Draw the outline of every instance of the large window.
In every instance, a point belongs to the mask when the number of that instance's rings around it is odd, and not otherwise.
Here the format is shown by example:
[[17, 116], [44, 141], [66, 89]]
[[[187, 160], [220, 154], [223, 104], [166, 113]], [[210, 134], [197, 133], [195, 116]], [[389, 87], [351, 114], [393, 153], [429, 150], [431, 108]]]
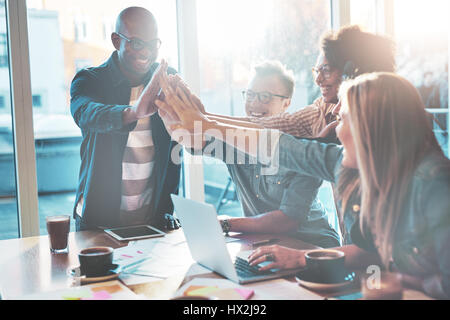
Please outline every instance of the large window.
[[[198, 31], [201, 85], [201, 98], [209, 112], [239, 116], [245, 115], [244, 102], [241, 93], [246, 87], [254, 65], [267, 59], [279, 60], [295, 73], [296, 83], [294, 95], [289, 112], [293, 112], [310, 104], [320, 94], [314, 84], [310, 71], [316, 60], [318, 53], [318, 44], [321, 34], [330, 28], [330, 19], [329, 0], [285, 0], [281, 1], [269, 0], [248, 0], [244, 1], [232, 0], [197, 0]], [[240, 206], [235, 197], [233, 185], [230, 181], [226, 166], [221, 162], [205, 157], [204, 159], [205, 200], [216, 205], [220, 214], [240, 215]], [[227, 201], [227, 205], [220, 205], [221, 200]]]
[[5, 1], [1, 0], [0, 5], [0, 94], [0, 169], [0, 217], [1, 221], [0, 226], [0, 239], [6, 239], [17, 238], [19, 234], [18, 223], [18, 213], [16, 191], [15, 162], [14, 161], [14, 143], [12, 126], [10, 90], [10, 84], [8, 50], [7, 31], [5, 13]]
[[412, 82], [418, 89], [427, 110], [433, 117], [432, 123], [435, 134], [444, 152], [448, 155], [449, 141], [448, 137], [449, 115], [448, 92], [449, 26], [447, 22], [450, 9], [449, 1], [443, 0], [433, 0], [429, 1], [415, 0], [398, 0], [394, 1], [370, 0], [350, 0], [351, 23], [361, 25], [364, 29], [374, 32], [387, 32], [396, 39], [397, 49], [397, 72]]
[[[117, 14], [128, 5], [148, 7], [156, 15], [163, 44], [159, 56], [168, 59], [171, 66], [178, 67], [177, 46], [177, 19], [182, 21], [180, 11], [176, 17], [176, 0], [96, 0], [0, 0], [0, 183], [0, 212], [2, 219], [0, 238], [17, 237], [19, 222], [27, 227], [25, 235], [35, 235], [37, 226], [35, 188], [39, 191], [39, 217], [41, 234], [45, 233], [44, 219], [47, 214], [71, 213], [78, 175], [80, 131], [74, 124], [69, 111], [69, 87], [75, 73], [85, 67], [98, 65], [107, 59], [113, 50], [110, 38]], [[310, 104], [319, 93], [310, 77], [310, 69], [317, 58], [319, 36], [330, 27], [330, 3], [335, 24], [361, 23], [369, 31], [385, 32], [394, 35], [398, 45], [398, 72], [413, 82], [421, 92], [428, 111], [435, 115], [434, 128], [440, 143], [447, 154], [449, 117], [448, 96], [448, 22], [449, 2], [445, 0], [350, 0], [346, 1], [330, 0], [197, 0], [197, 12], [200, 70], [190, 77], [201, 76], [200, 95], [210, 111], [232, 115], [244, 115], [244, 103], [239, 92], [246, 87], [253, 65], [265, 59], [278, 59], [296, 74], [295, 93], [289, 113]], [[204, 168], [206, 200], [217, 205], [221, 198], [235, 200], [235, 194], [224, 165], [205, 158]], [[237, 213], [240, 207], [237, 201], [229, 201], [230, 205], [222, 206], [220, 213]], [[24, 21], [29, 29], [29, 54], [23, 31]], [[17, 65], [26, 65], [30, 61], [31, 77]], [[14, 10], [6, 20], [5, 3]], [[36, 150], [37, 184], [34, 169], [27, 170], [34, 166], [34, 150]], [[21, 175], [15, 176], [15, 164], [20, 169]], [[30, 77], [32, 93], [26, 87]], [[34, 122], [34, 135], [31, 129], [31, 114]], [[203, 181], [189, 177], [201, 186]], [[34, 136], [35, 148], [31, 142]]]
[[[159, 55], [168, 60], [171, 66], [178, 68], [175, 1], [115, 0], [49, 0], [43, 1], [27, 0], [33, 112], [36, 152], [39, 205], [40, 234], [46, 234], [45, 216], [57, 214], [71, 214], [73, 210], [79, 170], [81, 133], [70, 115], [70, 84], [76, 72], [83, 68], [99, 65], [108, 59], [114, 49], [110, 37], [114, 27], [116, 18], [120, 11], [129, 6], [142, 6], [150, 10], [155, 16], [158, 22], [160, 37], [163, 42]], [[71, 228], [74, 230], [74, 221]]]
[[395, 36], [397, 41], [398, 55], [397, 63], [398, 73], [410, 80], [418, 89], [425, 105], [429, 112], [434, 116], [433, 125], [436, 136], [447, 157], [449, 144], [448, 131], [449, 112], [448, 91], [449, 29], [448, 18], [450, 10], [450, 2], [446, 0], [432, 0], [426, 1], [410, 0], [408, 1], [394, 1], [394, 12]]
[[350, 5], [350, 14], [351, 24], [358, 24], [364, 29], [368, 31], [375, 32], [377, 29], [377, 4], [378, 0], [351, 0]]

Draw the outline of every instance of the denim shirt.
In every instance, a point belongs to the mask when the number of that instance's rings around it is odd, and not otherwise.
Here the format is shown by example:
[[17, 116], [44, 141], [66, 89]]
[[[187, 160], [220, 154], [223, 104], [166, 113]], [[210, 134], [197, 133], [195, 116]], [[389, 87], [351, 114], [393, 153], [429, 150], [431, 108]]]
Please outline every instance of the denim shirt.
[[[136, 122], [123, 126], [122, 114], [125, 109], [130, 107], [129, 103], [131, 91], [130, 83], [120, 70], [117, 59], [117, 52], [114, 52], [108, 61], [98, 67], [87, 68], [78, 72], [72, 81], [71, 90], [71, 112], [76, 124], [80, 127], [82, 134], [82, 143], [80, 148], [81, 164], [75, 204], [83, 197], [82, 220], [83, 229], [91, 229], [100, 226], [111, 227], [120, 225], [119, 215], [121, 198], [122, 170], [122, 160], [128, 137], [129, 132], [135, 128]], [[155, 147], [155, 157], [156, 189], [153, 197], [154, 201], [151, 211], [148, 215], [149, 223], [162, 227], [164, 223], [164, 213], [173, 213], [173, 206], [169, 194], [178, 192], [180, 166], [172, 161], [170, 157], [172, 150], [176, 145], [167, 132], [161, 119], [157, 113], [151, 116], [152, 135]], [[158, 65], [156, 62], [147, 75], [144, 83], [147, 84]], [[174, 69], [170, 68], [168, 73], [175, 73]], [[74, 208], [73, 213], [75, 218], [76, 213]]]
[[[304, 176], [308, 176], [327, 181], [336, 184], [338, 181], [341, 168], [343, 146], [331, 143], [322, 143], [314, 140], [306, 139], [299, 139], [289, 135], [281, 134], [279, 141], [278, 148], [275, 149], [277, 153], [273, 156], [278, 157], [278, 162], [279, 170], [292, 171]], [[359, 208], [360, 200], [359, 196], [352, 194], [349, 200], [342, 218], [343, 220], [343, 228], [342, 232], [343, 238], [343, 243], [346, 245], [352, 243], [350, 231], [352, 227], [359, 215]], [[259, 158], [260, 162], [268, 164], [272, 159], [263, 159]], [[337, 205], [341, 205], [340, 200]]]
[[[449, 161], [441, 154], [436, 152], [426, 156], [419, 165], [415, 171], [407, 193], [403, 211], [398, 222], [394, 237], [393, 252], [393, 267], [401, 272], [424, 278], [440, 275], [441, 279], [442, 294], [450, 299], [450, 176]], [[342, 147], [330, 144], [323, 144], [306, 140], [299, 140], [287, 135], [281, 135], [277, 154], [280, 167], [296, 171], [302, 174], [315, 176], [333, 182], [337, 182], [339, 178], [339, 170], [342, 160]], [[357, 216], [349, 229], [356, 244], [366, 250], [377, 251], [372, 239], [362, 239]]]
[[317, 198], [318, 190], [322, 183], [321, 179], [309, 176], [301, 175], [292, 171], [281, 168], [276, 173], [268, 171], [253, 158], [235, 149], [229, 145], [219, 140], [212, 140], [206, 144], [203, 150], [203, 155], [211, 156], [225, 163], [236, 187], [237, 194], [245, 216], [253, 216], [273, 211], [279, 210], [288, 216], [298, 221], [298, 228], [292, 235], [304, 241], [323, 247], [334, 247], [340, 245], [339, 234], [328, 224], [328, 215], [323, 205]]
[[[450, 185], [450, 172], [449, 167], [445, 168], [446, 159], [441, 155], [434, 153], [425, 157], [415, 171], [405, 200], [404, 213], [400, 216], [394, 238], [393, 252], [390, 267], [393, 271], [397, 271], [424, 278], [434, 275], [442, 276], [441, 286], [443, 291], [442, 295], [450, 298]], [[368, 227], [364, 226], [366, 238], [362, 236], [358, 220], [351, 232], [357, 245], [367, 250], [376, 252], [377, 248]]]

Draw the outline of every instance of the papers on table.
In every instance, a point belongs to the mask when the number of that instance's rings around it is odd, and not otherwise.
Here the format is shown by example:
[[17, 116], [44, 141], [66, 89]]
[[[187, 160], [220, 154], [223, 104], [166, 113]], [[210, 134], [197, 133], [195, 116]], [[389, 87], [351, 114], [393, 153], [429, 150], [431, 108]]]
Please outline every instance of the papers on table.
[[183, 286], [176, 292], [175, 296], [199, 296], [223, 300], [246, 300], [251, 298], [254, 293], [254, 289], [248, 289], [242, 286], [236, 284], [228, 280], [222, 279], [197, 278], [190, 281]]
[[134, 300], [142, 298], [137, 295], [117, 280], [114, 281], [104, 282], [59, 290], [50, 292], [46, 292], [23, 296], [14, 298], [18, 300]]
[[276, 279], [272, 280], [252, 283], [244, 286], [248, 288], [255, 290], [255, 299], [270, 300], [324, 300], [325, 298], [302, 287], [296, 282], [292, 282], [284, 279]]
[[227, 279], [209, 278], [195, 278], [182, 286], [175, 294], [174, 297], [195, 295], [204, 296], [221, 300], [243, 300], [247, 299], [258, 300], [323, 300], [325, 298], [301, 287], [295, 282], [288, 281], [284, 279], [276, 279], [268, 281], [257, 282], [244, 285], [239, 285]]
[[184, 274], [193, 262], [183, 233], [176, 233], [168, 234], [163, 238], [141, 240], [133, 243], [126, 247], [116, 249], [115, 254], [115, 259], [122, 259], [114, 262], [127, 266], [119, 278], [128, 285], [145, 282], [162, 280], [175, 275]]
[[118, 264], [124, 269], [132, 267], [137, 265], [141, 263], [150, 258], [150, 253], [157, 242], [135, 242], [125, 247], [118, 248], [114, 250], [114, 256], [113, 263]]

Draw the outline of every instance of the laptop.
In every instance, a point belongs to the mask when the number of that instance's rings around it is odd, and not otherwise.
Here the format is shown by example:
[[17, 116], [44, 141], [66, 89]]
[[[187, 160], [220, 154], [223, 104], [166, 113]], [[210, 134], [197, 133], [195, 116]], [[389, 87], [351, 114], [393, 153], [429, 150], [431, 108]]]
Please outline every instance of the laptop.
[[[266, 271], [258, 271], [256, 267], [249, 265], [247, 258], [251, 254], [252, 250], [241, 251], [234, 255], [228, 251], [226, 241], [214, 206], [209, 204], [202, 203], [171, 194], [176, 214], [179, 220], [184, 233], [192, 257], [196, 262], [210, 270], [223, 276], [236, 283], [242, 284], [278, 278], [297, 273], [300, 269], [289, 269], [285, 270], [273, 269]], [[263, 266], [271, 262], [263, 262], [258, 265]]]

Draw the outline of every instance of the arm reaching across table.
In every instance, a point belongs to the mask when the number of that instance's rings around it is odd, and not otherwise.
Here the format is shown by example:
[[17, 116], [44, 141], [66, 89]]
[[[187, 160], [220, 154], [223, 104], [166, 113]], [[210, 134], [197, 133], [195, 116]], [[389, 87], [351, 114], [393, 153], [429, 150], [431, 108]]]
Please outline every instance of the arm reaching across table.
[[[209, 119], [203, 112], [204, 108], [199, 98], [195, 96], [183, 82], [179, 78], [173, 77], [169, 77], [163, 74], [160, 79], [161, 87], [164, 93], [164, 100], [160, 99], [155, 102], [159, 109], [159, 113], [165, 124], [171, 128], [167, 128], [172, 134], [172, 138], [176, 140], [181, 144], [187, 147], [192, 147], [192, 141], [188, 136], [194, 137], [197, 135], [206, 136], [210, 136], [223, 141], [229, 143], [238, 149], [252, 156], [257, 156], [259, 136], [266, 131], [253, 128], [248, 128], [224, 123], [214, 120]], [[197, 139], [197, 141], [203, 141], [203, 139]], [[194, 146], [197, 148], [202, 146]]]

